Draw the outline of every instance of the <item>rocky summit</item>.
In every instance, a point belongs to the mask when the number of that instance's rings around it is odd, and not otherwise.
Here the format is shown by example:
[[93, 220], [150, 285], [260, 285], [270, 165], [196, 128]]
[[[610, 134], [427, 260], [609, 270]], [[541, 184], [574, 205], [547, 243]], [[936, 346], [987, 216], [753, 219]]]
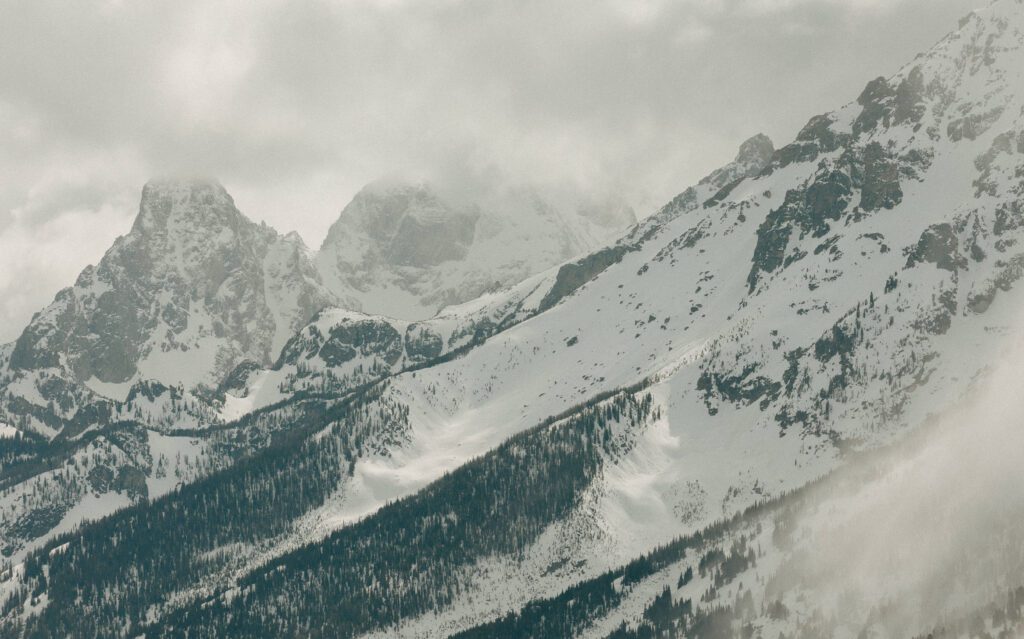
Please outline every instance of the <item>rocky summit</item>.
[[486, 190], [470, 202], [446, 197], [427, 184], [380, 182], [365, 187], [343, 211], [329, 232], [317, 256], [317, 264], [332, 288], [354, 300], [354, 310], [411, 320], [426, 319], [444, 307], [469, 301], [483, 294], [511, 286], [536, 273], [605, 243], [637, 221], [631, 208], [613, 199], [590, 201], [579, 198], [563, 198], [531, 187], [507, 187]]

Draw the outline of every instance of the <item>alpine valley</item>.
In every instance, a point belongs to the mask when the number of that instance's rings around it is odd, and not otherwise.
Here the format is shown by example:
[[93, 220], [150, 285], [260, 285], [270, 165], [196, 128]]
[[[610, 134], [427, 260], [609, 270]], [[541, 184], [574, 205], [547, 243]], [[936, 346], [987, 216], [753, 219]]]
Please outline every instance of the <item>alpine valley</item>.
[[856, 100], [812, 119], [781, 149], [761, 134], [743, 143], [734, 159], [641, 220], [617, 199], [567, 197], [524, 186], [465, 197], [423, 184], [370, 184], [346, 206], [319, 250], [246, 218], [216, 181], [163, 179], [146, 184], [134, 226], [0, 352], [0, 637], [489, 637], [542, 638], [765, 637], [1024, 637], [1024, 490], [1019, 373], [1024, 266], [1024, 0], [995, 0], [895, 74], [870, 81]]

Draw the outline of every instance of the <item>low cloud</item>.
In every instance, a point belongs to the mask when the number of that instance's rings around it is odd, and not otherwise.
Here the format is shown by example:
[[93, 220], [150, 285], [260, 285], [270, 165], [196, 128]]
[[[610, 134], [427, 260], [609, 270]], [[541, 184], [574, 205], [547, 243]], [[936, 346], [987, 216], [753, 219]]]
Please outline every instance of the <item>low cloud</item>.
[[930, 425], [869, 463], [860, 462], [858, 467], [872, 469], [861, 484], [862, 473], [850, 473], [853, 486], [840, 481], [826, 498], [790, 515], [792, 556], [787, 557], [768, 584], [768, 602], [779, 600], [799, 613], [799, 620], [822, 620], [834, 636], [924, 637], [934, 630], [1001, 618], [1008, 591], [1024, 586], [1024, 554], [1021, 547], [1024, 521], [1024, 405], [1019, 396], [1021, 359], [1024, 355], [1024, 336], [1018, 319], [1000, 349], [993, 349], [990, 369], [977, 380], [965, 381], [966, 398], [954, 409], [933, 418]]

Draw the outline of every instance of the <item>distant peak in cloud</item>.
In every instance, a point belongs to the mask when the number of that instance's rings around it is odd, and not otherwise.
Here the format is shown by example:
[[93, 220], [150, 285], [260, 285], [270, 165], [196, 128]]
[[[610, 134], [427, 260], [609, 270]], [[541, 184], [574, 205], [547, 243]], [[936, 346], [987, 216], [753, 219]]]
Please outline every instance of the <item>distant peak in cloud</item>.
[[204, 218], [216, 218], [223, 222], [230, 222], [243, 218], [227, 191], [217, 180], [206, 177], [161, 177], [149, 181], [143, 188], [139, 213], [133, 225], [133, 232], [145, 233], [165, 228], [171, 223], [174, 216], [186, 211]]
[[769, 159], [775, 150], [772, 140], [766, 134], [760, 133], [743, 142], [740, 147], [735, 160], [739, 162], [758, 161], [764, 163]]

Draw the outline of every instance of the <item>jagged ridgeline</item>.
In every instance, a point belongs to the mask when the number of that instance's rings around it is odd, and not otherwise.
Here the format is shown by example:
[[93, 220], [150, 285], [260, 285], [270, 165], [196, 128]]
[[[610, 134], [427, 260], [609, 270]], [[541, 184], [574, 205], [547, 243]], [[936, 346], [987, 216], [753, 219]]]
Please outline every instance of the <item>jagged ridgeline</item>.
[[[474, 219], [457, 234], [462, 252], [438, 248], [464, 220], [460, 209], [424, 185], [376, 184], [366, 188], [345, 211], [316, 257], [296, 234], [284, 235], [244, 217], [222, 186], [214, 181], [161, 179], [144, 186], [138, 215], [128, 235], [119, 238], [96, 267], [89, 267], [27, 326], [15, 343], [0, 347], [0, 426], [13, 435], [0, 446], [0, 482], [9, 489], [8, 506], [0, 510], [0, 549], [15, 560], [48, 534], [194, 480], [261, 446], [278, 423], [294, 423], [288, 407], [258, 419], [262, 428], [252, 430], [243, 416], [253, 410], [310, 395], [340, 395], [387, 375], [453, 354], [497, 330], [497, 320], [517, 321], [505, 304], [438, 323], [427, 320], [443, 303], [467, 301], [486, 289], [512, 284], [595, 244], [633, 222], [632, 211], [617, 202], [575, 202], [570, 216], [531, 190], [470, 205]], [[387, 293], [338, 252], [346, 241], [365, 248], [380, 281], [390, 281], [385, 271], [397, 268], [414, 279]], [[410, 305], [406, 320], [363, 315], [357, 309], [378, 310], [373, 301], [416, 294], [434, 300]], [[533, 254], [497, 255], [479, 245], [521, 243]], [[523, 228], [502, 227], [500, 221], [518, 211]]]
[[[0, 577], [3, 633], [16, 637], [241, 636], [779, 637], [1010, 633], [1019, 632], [1019, 507], [989, 513], [951, 481], [916, 504], [886, 502], [887, 487], [917, 477], [971, 476], [1001, 468], [960, 438], [945, 457], [932, 444], [981, 429], [929, 427], [931, 417], [957, 407], [986, 385], [1019, 320], [1024, 270], [1024, 89], [1024, 6], [1016, 0], [998, 0], [891, 77], [873, 80], [844, 107], [812, 118], [791, 143], [777, 149], [762, 135], [743, 143], [736, 157], [617, 238], [573, 255], [561, 239], [536, 243], [545, 267], [526, 275], [510, 266], [498, 288], [466, 275], [471, 264], [510, 265], [528, 243], [513, 224], [495, 235], [485, 206], [422, 187], [375, 185], [355, 199], [318, 255], [240, 216], [221, 187], [207, 183], [149, 186], [137, 227], [0, 353], [3, 412], [0, 529], [6, 559]], [[949, 534], [953, 505], [989, 531], [937, 562], [928, 580], [905, 561], [937, 530]], [[883, 558], [898, 569], [882, 588], [830, 581], [828, 575], [860, 576], [832, 557]], [[891, 522], [902, 518], [931, 524], [909, 536], [862, 527], [862, 521]], [[521, 220], [572, 220], [564, 208], [532, 207]], [[380, 293], [397, 306], [379, 316], [353, 309]], [[435, 314], [455, 280], [469, 296]], [[1017, 495], [1011, 471], [990, 493]], [[589, 206], [593, 219], [617, 219], [614, 208]], [[923, 472], [894, 462], [916, 454]], [[218, 233], [193, 233], [199, 221]]]
[[[531, 189], [477, 203], [455, 206], [426, 186], [382, 183], [366, 187], [345, 209], [315, 257], [295, 233], [284, 235], [244, 217], [220, 183], [204, 180], [153, 180], [144, 187], [139, 212], [130, 233], [118, 239], [96, 267], [89, 267], [24, 329], [19, 338], [0, 353], [3, 369], [0, 383], [8, 393], [0, 416], [23, 432], [69, 436], [115, 414], [137, 383], [177, 387], [203, 401], [242, 368], [272, 366], [290, 338], [324, 308], [338, 307], [380, 314], [387, 299], [409, 307], [388, 315], [412, 322], [429, 318], [443, 306], [469, 301], [490, 290], [508, 286], [607, 241], [636, 220], [623, 204], [576, 202], [571, 214], [558, 210]], [[218, 417], [213, 413], [201, 416], [205, 422]]]

